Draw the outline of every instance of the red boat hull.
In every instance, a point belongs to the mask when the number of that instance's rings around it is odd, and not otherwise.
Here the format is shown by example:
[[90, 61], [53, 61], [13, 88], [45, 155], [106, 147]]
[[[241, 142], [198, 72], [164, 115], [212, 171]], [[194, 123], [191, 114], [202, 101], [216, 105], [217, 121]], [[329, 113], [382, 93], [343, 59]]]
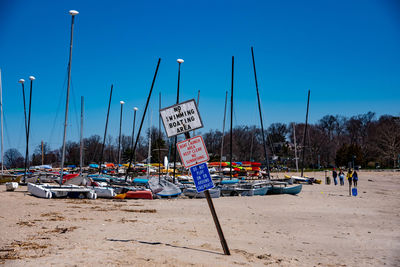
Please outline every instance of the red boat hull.
[[126, 199], [153, 199], [153, 196], [151, 191], [141, 190], [143, 191], [130, 191], [126, 192], [125, 200]]

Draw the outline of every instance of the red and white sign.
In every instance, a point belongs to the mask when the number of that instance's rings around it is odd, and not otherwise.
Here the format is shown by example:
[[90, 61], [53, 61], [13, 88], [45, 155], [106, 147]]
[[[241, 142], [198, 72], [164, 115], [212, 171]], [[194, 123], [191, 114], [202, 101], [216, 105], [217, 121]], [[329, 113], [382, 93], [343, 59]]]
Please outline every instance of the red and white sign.
[[196, 136], [189, 139], [187, 139], [178, 143], [177, 144], [177, 148], [179, 152], [183, 165], [187, 168], [206, 162], [209, 160], [209, 156], [205, 145], [202, 136]]

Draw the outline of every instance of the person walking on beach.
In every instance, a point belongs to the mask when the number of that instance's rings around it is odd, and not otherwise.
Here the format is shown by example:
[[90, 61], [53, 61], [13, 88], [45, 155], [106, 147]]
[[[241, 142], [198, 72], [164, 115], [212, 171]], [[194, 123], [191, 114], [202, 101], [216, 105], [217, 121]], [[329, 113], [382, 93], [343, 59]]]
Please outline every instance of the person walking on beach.
[[342, 169], [340, 169], [339, 175], [340, 185], [343, 186], [344, 186], [344, 173]]
[[353, 174], [352, 178], [353, 176], [353, 183], [354, 187], [357, 187], [358, 177], [358, 175], [356, 171], [354, 171]]
[[335, 168], [333, 168], [332, 174], [335, 186], [337, 185], [337, 173]]
[[347, 177], [349, 184], [349, 195], [351, 196], [352, 179], [353, 177], [353, 171], [351, 168], [348, 170]]

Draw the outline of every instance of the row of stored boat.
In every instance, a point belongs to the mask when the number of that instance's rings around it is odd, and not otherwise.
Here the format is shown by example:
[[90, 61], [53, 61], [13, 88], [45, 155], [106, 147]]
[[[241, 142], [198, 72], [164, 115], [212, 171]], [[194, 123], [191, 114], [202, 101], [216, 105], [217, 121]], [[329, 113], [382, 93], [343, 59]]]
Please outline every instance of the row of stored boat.
[[[28, 183], [28, 190], [32, 195], [43, 198], [61, 198], [65, 197], [94, 199], [98, 198], [141, 199], [166, 198], [174, 198], [182, 195], [191, 198], [205, 198], [204, 192], [197, 192], [191, 176], [179, 176], [176, 180], [169, 176], [136, 177], [132, 179], [107, 175], [104, 174], [94, 175], [67, 174], [63, 178], [62, 184], [50, 183]], [[287, 182], [265, 180], [253, 182], [243, 178], [239, 179], [231, 179], [217, 175], [212, 175], [212, 177], [215, 187], [209, 190], [210, 196], [216, 198], [223, 196], [250, 196], [276, 194], [288, 194], [295, 195], [301, 192], [302, 188], [301, 184], [292, 185]], [[53, 182], [59, 182], [60, 177], [53, 177]], [[50, 182], [48, 177], [45, 178]]]

